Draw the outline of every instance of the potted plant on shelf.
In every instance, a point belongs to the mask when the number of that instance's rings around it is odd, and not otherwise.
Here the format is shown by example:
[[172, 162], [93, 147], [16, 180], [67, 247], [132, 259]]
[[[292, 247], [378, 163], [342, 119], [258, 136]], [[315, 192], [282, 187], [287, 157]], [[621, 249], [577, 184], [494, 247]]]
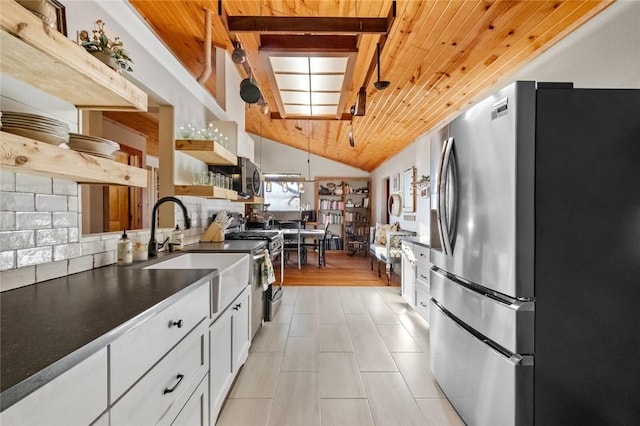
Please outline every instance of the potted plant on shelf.
[[133, 62], [124, 48], [122, 41], [117, 37], [109, 39], [104, 30], [105, 24], [102, 20], [96, 20], [94, 26], [92, 38], [89, 38], [89, 33], [85, 30], [80, 31], [79, 36], [80, 44], [90, 53], [107, 65], [119, 72], [122, 70], [132, 71], [130, 64]]

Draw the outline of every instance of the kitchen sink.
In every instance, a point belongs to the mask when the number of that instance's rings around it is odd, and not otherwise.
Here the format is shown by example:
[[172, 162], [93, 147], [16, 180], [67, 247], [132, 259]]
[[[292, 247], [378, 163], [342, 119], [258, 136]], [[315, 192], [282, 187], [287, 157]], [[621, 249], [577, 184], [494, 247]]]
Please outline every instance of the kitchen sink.
[[212, 314], [220, 313], [250, 284], [250, 255], [241, 253], [187, 253], [145, 266], [143, 269], [218, 269], [218, 276], [212, 280], [211, 287]]

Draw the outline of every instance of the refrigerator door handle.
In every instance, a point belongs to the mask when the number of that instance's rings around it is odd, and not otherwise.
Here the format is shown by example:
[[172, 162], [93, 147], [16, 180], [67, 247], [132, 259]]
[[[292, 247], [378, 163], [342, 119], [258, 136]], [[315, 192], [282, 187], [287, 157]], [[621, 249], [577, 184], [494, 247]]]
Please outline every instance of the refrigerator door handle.
[[[438, 220], [441, 231], [441, 237], [445, 254], [452, 255], [457, 231], [458, 184], [457, 164], [455, 160], [454, 145], [454, 138], [450, 137], [445, 142], [443, 149], [443, 153], [440, 164], [438, 189]], [[449, 169], [451, 172], [451, 181], [449, 181]], [[451, 187], [451, 193], [448, 191]]]
[[444, 190], [445, 186], [444, 181], [446, 179], [444, 174], [446, 170], [445, 163], [447, 149], [449, 142], [452, 138], [449, 138], [444, 141], [439, 163], [438, 176], [438, 182], [436, 190], [438, 199], [437, 201], [436, 212], [438, 228], [438, 234], [440, 238], [441, 246], [445, 254], [449, 254], [448, 249], [447, 251], [448, 245], [444, 243], [447, 240], [446, 235], [446, 231], [444, 227], [443, 215], [444, 203]]

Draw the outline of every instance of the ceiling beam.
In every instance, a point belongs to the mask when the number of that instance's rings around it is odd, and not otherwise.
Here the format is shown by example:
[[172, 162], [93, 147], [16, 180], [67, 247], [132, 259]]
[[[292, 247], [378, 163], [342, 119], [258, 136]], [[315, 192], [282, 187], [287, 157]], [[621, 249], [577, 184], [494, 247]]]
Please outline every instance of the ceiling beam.
[[284, 117], [278, 112], [270, 112], [270, 120], [297, 120], [320, 121], [351, 121], [352, 115], [348, 113], [342, 113], [339, 117], [319, 116], [300, 116]]
[[325, 53], [330, 52], [357, 52], [358, 37], [354, 35], [293, 35], [269, 34], [260, 35], [260, 51], [277, 52], [284, 52], [297, 51], [306, 54], [317, 52]]
[[275, 17], [269, 16], [227, 16], [229, 31], [233, 32], [288, 33], [331, 33], [354, 34], [366, 33], [375, 34], [387, 34], [390, 27], [389, 17], [297, 17], [279, 16]]

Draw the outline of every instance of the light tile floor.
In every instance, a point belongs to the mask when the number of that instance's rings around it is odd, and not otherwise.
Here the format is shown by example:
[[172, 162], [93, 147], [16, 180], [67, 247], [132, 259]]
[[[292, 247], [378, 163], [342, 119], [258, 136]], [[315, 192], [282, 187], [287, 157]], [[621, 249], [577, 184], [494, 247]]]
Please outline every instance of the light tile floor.
[[463, 424], [433, 379], [429, 367], [429, 325], [402, 300], [398, 287], [305, 287], [286, 287], [278, 316], [271, 322], [265, 323], [253, 342], [248, 359], [233, 387], [218, 419], [218, 426], [289, 425], [349, 426], [368, 425], [423, 425], [446, 426]]

